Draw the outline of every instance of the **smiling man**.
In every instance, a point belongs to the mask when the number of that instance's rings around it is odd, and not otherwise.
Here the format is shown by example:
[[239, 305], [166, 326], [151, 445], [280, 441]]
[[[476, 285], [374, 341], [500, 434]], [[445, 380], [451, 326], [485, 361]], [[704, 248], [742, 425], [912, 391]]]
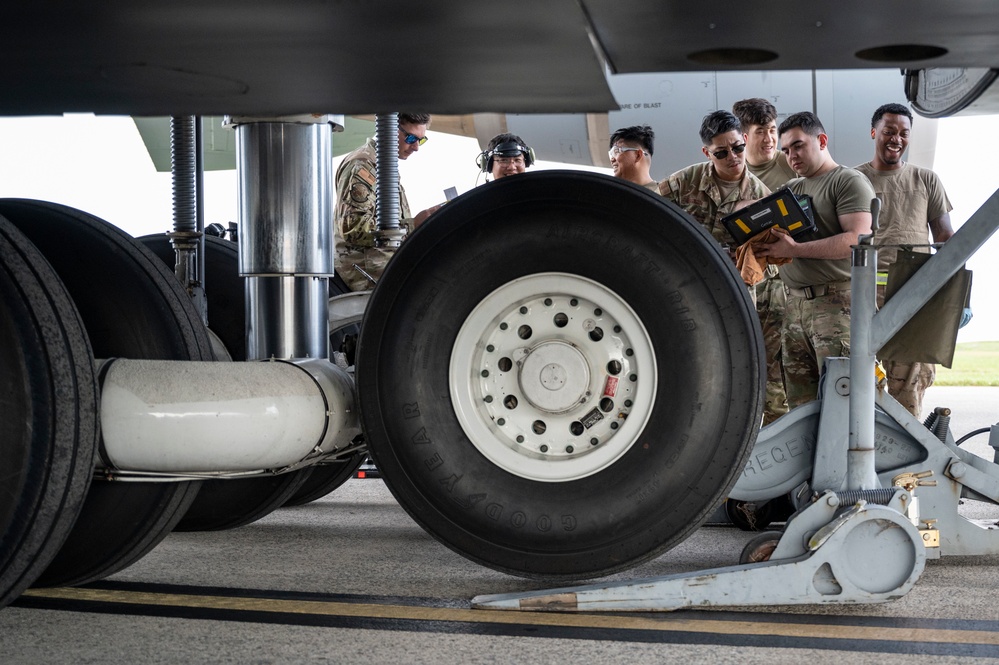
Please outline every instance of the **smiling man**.
[[759, 178], [771, 191], [775, 191], [796, 175], [788, 164], [785, 155], [778, 149], [777, 112], [773, 104], [762, 98], [751, 98], [737, 101], [733, 106], [733, 114], [740, 120], [746, 144], [746, 160], [749, 171]]
[[[931, 235], [933, 242], [944, 242], [954, 234], [949, 215], [952, 207], [939, 177], [931, 170], [912, 165], [902, 160], [911, 136], [913, 116], [907, 106], [894, 103], [880, 106], [872, 116], [871, 137], [874, 141], [874, 159], [855, 168], [868, 177], [882, 203], [879, 228], [875, 235], [877, 245], [927, 245]], [[923, 395], [935, 378], [935, 365], [926, 363], [903, 363], [885, 359], [889, 393], [917, 418], [921, 416]], [[879, 250], [878, 273], [878, 307], [882, 306], [888, 267], [895, 259], [898, 249], [887, 247]], [[929, 251], [924, 247], [915, 251]]]
[[788, 405], [792, 408], [816, 399], [820, 373], [826, 357], [849, 356], [850, 336], [851, 246], [857, 244], [859, 235], [871, 233], [870, 205], [875, 193], [868, 179], [858, 171], [836, 164], [828, 149], [829, 138], [818, 118], [810, 112], [794, 113], [782, 122], [778, 130], [782, 150], [792, 168], [800, 177], [789, 182], [788, 186], [797, 196], [810, 195], [817, 229], [813, 240], [797, 242], [788, 234], [780, 234], [777, 241], [759, 248], [756, 255], [791, 258], [792, 262], [780, 268], [780, 277], [785, 285], [786, 308], [782, 331], [782, 349]]
[[654, 152], [654, 132], [650, 126], [646, 125], [621, 128], [611, 134], [609, 141], [609, 156], [613, 175], [647, 188], [658, 193], [659, 183], [653, 179], [650, 173], [652, 156]]
[[480, 153], [476, 160], [476, 164], [480, 167], [481, 172], [491, 176], [492, 180], [496, 180], [513, 175], [524, 173], [534, 162], [534, 151], [517, 135], [509, 133], [502, 133], [493, 137], [487, 145], [486, 149]]

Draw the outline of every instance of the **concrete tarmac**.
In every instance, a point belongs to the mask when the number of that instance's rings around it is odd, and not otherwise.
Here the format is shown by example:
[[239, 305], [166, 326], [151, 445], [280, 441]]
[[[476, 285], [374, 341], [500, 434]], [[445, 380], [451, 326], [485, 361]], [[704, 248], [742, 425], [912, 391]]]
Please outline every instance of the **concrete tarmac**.
[[[107, 580], [81, 589], [32, 590], [0, 614], [0, 664], [68, 663], [556, 663], [797, 663], [819, 659], [848, 663], [880, 663], [901, 658], [910, 663], [999, 662], [999, 614], [995, 600], [999, 582], [999, 554], [931, 560], [913, 590], [901, 600], [876, 605], [779, 607], [626, 614], [539, 614], [470, 610], [468, 601], [475, 595], [533, 590], [551, 586], [498, 573], [471, 562], [436, 542], [409, 518], [379, 479], [353, 479], [328, 497], [304, 506], [282, 509], [253, 524], [224, 532], [174, 533], [145, 558]], [[625, 580], [733, 565], [751, 534], [732, 527], [704, 527], [675, 549], [650, 562], [609, 579]], [[999, 421], [999, 388], [932, 388], [925, 406], [951, 406], [955, 437]], [[964, 509], [977, 518], [999, 521], [999, 507], [970, 501]], [[992, 459], [985, 435], [968, 444], [976, 453]]]

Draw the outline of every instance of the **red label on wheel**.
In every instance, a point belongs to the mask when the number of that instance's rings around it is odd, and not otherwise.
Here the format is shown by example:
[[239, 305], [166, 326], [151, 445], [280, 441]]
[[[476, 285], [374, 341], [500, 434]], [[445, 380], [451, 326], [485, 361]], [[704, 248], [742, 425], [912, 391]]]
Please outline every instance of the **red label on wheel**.
[[608, 376], [606, 381], [604, 390], [603, 395], [607, 397], [614, 397], [616, 393], [618, 385], [619, 379], [613, 376]]

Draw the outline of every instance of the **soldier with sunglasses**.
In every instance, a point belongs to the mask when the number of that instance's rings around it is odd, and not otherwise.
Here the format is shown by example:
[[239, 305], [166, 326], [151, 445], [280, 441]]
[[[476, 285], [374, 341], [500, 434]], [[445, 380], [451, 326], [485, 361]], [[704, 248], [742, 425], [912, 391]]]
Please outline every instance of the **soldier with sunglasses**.
[[651, 127], [646, 125], [621, 128], [612, 133], [609, 140], [609, 158], [614, 176], [630, 181], [658, 193], [659, 184], [650, 174], [655, 134]]
[[729, 111], [719, 110], [704, 116], [699, 133], [703, 144], [702, 150], [708, 161], [691, 165], [674, 173], [660, 183], [659, 192], [687, 212], [731, 252], [731, 237], [721, 222], [722, 218], [751, 203], [770, 194], [770, 190], [746, 168], [744, 151], [746, 146], [739, 120]]
[[[370, 290], [393, 254], [393, 249], [375, 247], [376, 221], [375, 217], [376, 145], [374, 138], [368, 138], [364, 145], [345, 156], [336, 173], [336, 198], [334, 212], [335, 269], [353, 291]], [[404, 160], [416, 153], [428, 140], [426, 133], [432, 120], [430, 114], [398, 113], [398, 158]], [[420, 212], [414, 217], [411, 213], [404, 189], [400, 183], [399, 190], [401, 224], [409, 233], [440, 207], [439, 205]]]

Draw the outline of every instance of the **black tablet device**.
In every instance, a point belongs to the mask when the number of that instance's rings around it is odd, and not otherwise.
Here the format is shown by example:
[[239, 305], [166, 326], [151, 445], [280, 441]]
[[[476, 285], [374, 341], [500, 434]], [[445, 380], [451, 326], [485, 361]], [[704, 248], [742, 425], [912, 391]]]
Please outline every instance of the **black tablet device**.
[[774, 226], [779, 226], [787, 230], [796, 240], [816, 229], [811, 211], [811, 197], [806, 195], [801, 197], [796, 197], [791, 190], [785, 187], [770, 195], [725, 217], [721, 221], [737, 244], [741, 245], [754, 236]]

